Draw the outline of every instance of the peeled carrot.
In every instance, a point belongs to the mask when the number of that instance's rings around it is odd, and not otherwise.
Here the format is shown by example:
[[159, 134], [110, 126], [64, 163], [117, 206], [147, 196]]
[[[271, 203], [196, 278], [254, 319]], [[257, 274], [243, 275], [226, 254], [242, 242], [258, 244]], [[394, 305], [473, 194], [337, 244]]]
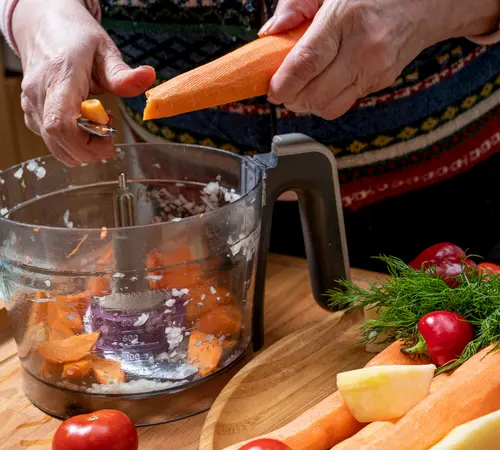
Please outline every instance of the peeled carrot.
[[500, 409], [500, 377], [498, 373], [500, 365], [500, 352], [487, 353], [493, 349], [490, 347], [477, 354], [457, 369], [450, 378], [449, 382], [441, 389], [431, 394], [399, 420], [397, 424], [389, 430], [362, 448], [366, 450], [425, 450], [438, 443], [452, 430], [457, 426], [492, 412]]
[[38, 350], [40, 355], [47, 360], [54, 363], [66, 363], [78, 361], [90, 356], [91, 349], [96, 343], [99, 336], [99, 332], [92, 332], [94, 333], [77, 335], [65, 339], [40, 343]]
[[216, 288], [216, 280], [212, 279], [201, 285], [191, 287], [188, 294], [189, 300], [186, 311], [186, 318], [189, 323], [195, 321], [199, 318], [222, 305], [228, 305], [234, 301], [234, 297], [227, 289], [217, 286]]
[[217, 337], [223, 335], [230, 336], [239, 332], [241, 328], [242, 318], [240, 311], [235, 305], [227, 305], [225, 306], [219, 306], [213, 310], [208, 312], [201, 317], [199, 321], [199, 330], [205, 333], [213, 335]]
[[89, 99], [82, 102], [81, 107], [81, 113], [82, 117], [92, 122], [102, 125], [106, 125], [109, 121], [109, 117], [100, 101], [97, 99]]
[[40, 368], [39, 375], [43, 378], [60, 377], [63, 369], [63, 365], [58, 363], [51, 362], [47, 360], [43, 360], [43, 361]]
[[[347, 408], [339, 391], [335, 392], [284, 426], [265, 435], [253, 438], [268, 438], [280, 440], [294, 450], [325, 450], [352, 436], [365, 426], [356, 421]], [[366, 366], [395, 365], [405, 364], [410, 365], [422, 364], [426, 361], [413, 360], [401, 353], [401, 343], [397, 342], [392, 344], [374, 357]], [[244, 443], [240, 443], [226, 449], [235, 450], [240, 448]]]
[[121, 368], [120, 362], [111, 360], [107, 360], [99, 358], [94, 358], [92, 362], [92, 368], [95, 376], [100, 384], [117, 384], [125, 382], [125, 375]]
[[294, 30], [284, 33], [259, 38], [216, 60], [173, 78], [146, 92], [147, 102], [144, 112], [144, 120], [163, 118], [221, 105], [267, 94], [271, 79], [278, 69], [288, 54], [308, 28], [309, 24], [305, 24]]
[[107, 295], [111, 293], [111, 280], [109, 276], [104, 276], [100, 277], [93, 277], [89, 279], [88, 284], [88, 290], [91, 295], [96, 296], [102, 296]]
[[69, 338], [75, 334], [63, 321], [57, 319], [51, 324], [50, 329], [49, 340], [54, 341], [65, 339]]
[[92, 364], [89, 358], [71, 363], [64, 364], [62, 372], [62, 377], [72, 380], [77, 380], [83, 377], [87, 377], [91, 374], [92, 370]]
[[189, 363], [194, 365], [199, 368], [199, 376], [205, 376], [215, 371], [218, 365], [222, 355], [223, 347], [214, 336], [208, 335], [199, 331], [193, 331], [190, 336], [188, 347], [188, 359]]

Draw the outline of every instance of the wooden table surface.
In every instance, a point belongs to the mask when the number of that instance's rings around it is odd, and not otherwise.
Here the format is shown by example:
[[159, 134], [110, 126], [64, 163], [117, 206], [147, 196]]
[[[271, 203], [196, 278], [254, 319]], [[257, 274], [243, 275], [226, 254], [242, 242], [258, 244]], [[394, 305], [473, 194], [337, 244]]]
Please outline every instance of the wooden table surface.
[[[22, 388], [19, 365], [14, 341], [8, 328], [5, 311], [0, 302], [0, 448], [7, 450], [32, 448], [38, 450], [49, 450], [52, 434], [59, 424], [58, 420], [49, 417], [34, 407], [24, 395]], [[265, 348], [291, 333], [324, 317], [329, 313], [318, 306], [312, 297], [306, 260], [298, 259], [270, 254], [268, 266], [265, 307]], [[208, 413], [201, 413], [195, 416], [167, 424], [139, 428], [141, 450], [157, 449], [174, 450], [198, 450], [201, 429]], [[380, 274], [361, 270], [353, 269], [351, 273], [352, 280], [361, 286], [380, 278]], [[20, 424], [19, 417], [25, 418]]]

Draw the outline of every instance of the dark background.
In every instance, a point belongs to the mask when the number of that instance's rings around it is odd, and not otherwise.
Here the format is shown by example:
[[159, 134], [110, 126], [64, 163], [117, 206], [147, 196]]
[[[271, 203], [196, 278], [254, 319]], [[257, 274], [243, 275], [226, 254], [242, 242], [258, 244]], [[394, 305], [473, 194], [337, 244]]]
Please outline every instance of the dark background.
[[[344, 216], [350, 263], [351, 267], [386, 272], [385, 265], [372, 257], [384, 254], [399, 257], [408, 263], [427, 247], [440, 242], [451, 242], [463, 248], [468, 254], [479, 255], [489, 262], [500, 263], [500, 154], [496, 153], [489, 158], [468, 171], [453, 178], [418, 190], [387, 199], [354, 212], [344, 209]], [[297, 202], [277, 202], [274, 210], [270, 252], [305, 258], [305, 251]], [[478, 258], [473, 258], [478, 262], [482, 261]]]

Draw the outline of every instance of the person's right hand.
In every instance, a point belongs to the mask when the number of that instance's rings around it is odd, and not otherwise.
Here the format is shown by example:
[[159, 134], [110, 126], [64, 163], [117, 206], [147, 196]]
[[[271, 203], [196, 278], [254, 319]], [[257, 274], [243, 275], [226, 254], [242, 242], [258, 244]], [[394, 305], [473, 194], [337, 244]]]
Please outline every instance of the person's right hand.
[[101, 26], [87, 10], [81, 0], [19, 0], [12, 21], [14, 39], [21, 57], [24, 75], [22, 85], [21, 103], [27, 127], [41, 136], [54, 156], [67, 165], [73, 166], [114, 156], [113, 139], [92, 136], [77, 127], [77, 120], [80, 115], [81, 102], [91, 94], [107, 92], [117, 96], [128, 97], [139, 95], [152, 85], [156, 76], [154, 69], [148, 66], [132, 69], [124, 62], [118, 49]]

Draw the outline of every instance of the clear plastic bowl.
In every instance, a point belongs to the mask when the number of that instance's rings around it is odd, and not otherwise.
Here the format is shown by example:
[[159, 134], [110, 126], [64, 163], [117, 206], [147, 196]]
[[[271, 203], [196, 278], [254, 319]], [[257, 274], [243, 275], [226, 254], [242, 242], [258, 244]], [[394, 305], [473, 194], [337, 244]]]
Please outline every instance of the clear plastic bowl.
[[[251, 336], [254, 261], [259, 241], [262, 199], [261, 170], [253, 160], [226, 152], [193, 146], [172, 144], [158, 145], [141, 144], [120, 147], [115, 158], [86, 166], [68, 169], [51, 156], [30, 161], [0, 173], [1, 209], [0, 229], [2, 264], [2, 288], [24, 371], [29, 383], [63, 392], [103, 396], [142, 396], [181, 390], [215, 375], [240, 358], [249, 345]], [[137, 227], [115, 228], [113, 206], [118, 174], [126, 173], [137, 202]], [[41, 408], [58, 415], [50, 406], [40, 404]], [[34, 398], [36, 403], [51, 402]]]

